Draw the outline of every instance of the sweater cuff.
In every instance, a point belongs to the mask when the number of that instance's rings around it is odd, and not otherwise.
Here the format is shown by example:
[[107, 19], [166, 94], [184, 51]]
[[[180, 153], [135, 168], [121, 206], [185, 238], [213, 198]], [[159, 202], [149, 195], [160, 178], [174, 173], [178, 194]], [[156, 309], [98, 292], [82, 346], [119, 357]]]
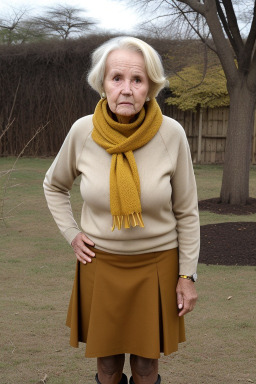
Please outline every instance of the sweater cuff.
[[73, 240], [77, 235], [77, 234], [82, 232], [79, 228], [75, 227], [73, 227], [68, 229], [64, 232], [62, 232], [62, 234], [66, 240], [67, 240], [70, 245], [71, 245], [71, 244]]
[[198, 258], [197, 258], [193, 260], [187, 260], [183, 262], [181, 261], [183, 260], [179, 260], [179, 275], [185, 275], [190, 276], [197, 272], [198, 260]]

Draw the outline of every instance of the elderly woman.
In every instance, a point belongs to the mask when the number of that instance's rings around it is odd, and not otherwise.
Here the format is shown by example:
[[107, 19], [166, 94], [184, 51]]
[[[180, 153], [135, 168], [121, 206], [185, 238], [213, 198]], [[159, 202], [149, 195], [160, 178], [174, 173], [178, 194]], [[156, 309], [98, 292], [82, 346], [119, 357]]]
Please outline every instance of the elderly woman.
[[[159, 384], [161, 380], [158, 370], [158, 360], [162, 351], [166, 356], [177, 350], [179, 343], [185, 341], [184, 315], [195, 307], [197, 296], [194, 284], [199, 252], [199, 224], [196, 186], [189, 148], [183, 128], [173, 119], [163, 116], [155, 98], [166, 83], [160, 57], [153, 48], [139, 39], [130, 37], [117, 37], [106, 42], [93, 53], [92, 66], [88, 78], [89, 83], [101, 96], [93, 115], [83, 117], [74, 123], [60, 151], [46, 175], [44, 183], [45, 193], [49, 208], [61, 232], [73, 248], [77, 259], [76, 274], [67, 317], [67, 324], [71, 329], [70, 344], [76, 348], [79, 341], [86, 342], [86, 357], [97, 357], [97, 367], [96, 382], [103, 384], [127, 383], [127, 378], [123, 371], [125, 353], [129, 353], [132, 376], [129, 382], [135, 384]], [[69, 198], [69, 192], [75, 179], [81, 174], [81, 194], [84, 201], [81, 216], [81, 228], [74, 219]]]

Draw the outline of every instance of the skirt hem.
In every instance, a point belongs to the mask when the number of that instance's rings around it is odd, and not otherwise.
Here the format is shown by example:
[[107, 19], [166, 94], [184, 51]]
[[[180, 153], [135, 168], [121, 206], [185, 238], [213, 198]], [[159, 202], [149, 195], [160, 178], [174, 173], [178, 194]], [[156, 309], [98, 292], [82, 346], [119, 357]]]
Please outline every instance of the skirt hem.
[[[167, 351], [160, 351], [160, 353], [152, 354], [148, 354], [143, 352], [143, 351], [129, 349], [123, 348], [125, 349], [119, 349], [121, 348], [105, 351], [106, 352], [101, 352], [87, 353], [85, 348], [85, 357], [88, 358], [95, 358], [104, 357], [122, 354], [131, 354], [142, 357], [147, 358], [154, 359], [158, 359], [162, 356], [160, 355], [168, 356], [178, 351], [179, 347], [175, 348], [174, 348]], [[79, 343], [87, 344], [86, 343], [85, 341], [78, 340], [80, 341], [77, 344], [77, 345], [70, 343], [70, 346], [74, 348], [79, 348]], [[185, 338], [184, 340], [180, 341], [179, 340], [179, 344], [186, 342]], [[67, 326], [70, 328], [68, 325]]]

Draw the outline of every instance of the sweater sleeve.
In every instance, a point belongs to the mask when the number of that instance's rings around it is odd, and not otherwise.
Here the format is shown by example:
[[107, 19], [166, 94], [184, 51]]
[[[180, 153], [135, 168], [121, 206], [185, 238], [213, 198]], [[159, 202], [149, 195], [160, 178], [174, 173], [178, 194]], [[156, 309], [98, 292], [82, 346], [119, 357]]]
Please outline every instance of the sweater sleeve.
[[46, 174], [43, 185], [47, 203], [51, 213], [61, 233], [70, 244], [75, 237], [81, 230], [76, 222], [74, 218], [70, 201], [70, 193], [74, 180], [79, 176], [80, 172], [78, 169], [79, 158], [83, 148], [86, 139], [90, 131], [86, 133], [86, 120], [90, 116], [77, 120], [71, 128], [58, 154]]
[[[200, 243], [200, 227], [198, 207], [197, 189], [190, 150], [184, 129], [180, 125], [179, 123], [172, 119], [169, 119], [169, 130], [173, 133], [168, 135], [167, 147], [173, 167], [173, 172], [171, 176], [172, 198], [172, 207], [176, 220], [176, 228], [178, 236], [179, 258], [179, 274], [191, 275], [196, 272], [199, 255]], [[170, 129], [170, 122], [171, 120], [171, 128]]]
[[171, 181], [173, 191], [172, 192], [173, 211], [177, 221], [177, 228], [179, 248], [179, 274], [191, 275], [196, 272], [199, 255], [200, 241], [200, 227], [198, 207], [197, 189], [189, 145], [186, 138], [183, 128], [181, 132], [175, 171]]

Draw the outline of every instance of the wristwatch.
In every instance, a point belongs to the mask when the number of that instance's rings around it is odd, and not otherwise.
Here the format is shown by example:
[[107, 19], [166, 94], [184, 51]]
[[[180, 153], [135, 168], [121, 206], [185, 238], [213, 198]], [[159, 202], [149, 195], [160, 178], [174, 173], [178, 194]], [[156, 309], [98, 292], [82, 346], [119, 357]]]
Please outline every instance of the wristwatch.
[[179, 278], [187, 279], [192, 281], [195, 282], [196, 282], [197, 278], [197, 274], [195, 272], [194, 274], [189, 276], [185, 275], [179, 275]]

